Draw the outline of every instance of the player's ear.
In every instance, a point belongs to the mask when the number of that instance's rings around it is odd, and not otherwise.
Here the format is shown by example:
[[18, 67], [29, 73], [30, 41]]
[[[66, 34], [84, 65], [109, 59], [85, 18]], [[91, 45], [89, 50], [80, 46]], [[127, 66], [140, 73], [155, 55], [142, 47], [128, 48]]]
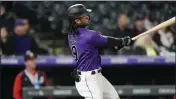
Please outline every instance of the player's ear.
[[79, 25], [80, 23], [81, 25], [81, 21], [79, 19], [75, 19], [75, 23]]

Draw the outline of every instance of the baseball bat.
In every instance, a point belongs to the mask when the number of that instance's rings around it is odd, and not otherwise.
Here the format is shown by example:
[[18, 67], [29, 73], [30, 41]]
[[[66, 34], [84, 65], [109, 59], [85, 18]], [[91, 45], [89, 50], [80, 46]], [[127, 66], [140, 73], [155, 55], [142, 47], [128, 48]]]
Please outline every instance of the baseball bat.
[[147, 34], [149, 34], [157, 31], [163, 28], [170, 26], [174, 24], [176, 24], [176, 17], [174, 17], [170, 19], [164, 22], [163, 22], [156, 26], [148, 30], [147, 31], [140, 34], [132, 38], [132, 40], [135, 40]]

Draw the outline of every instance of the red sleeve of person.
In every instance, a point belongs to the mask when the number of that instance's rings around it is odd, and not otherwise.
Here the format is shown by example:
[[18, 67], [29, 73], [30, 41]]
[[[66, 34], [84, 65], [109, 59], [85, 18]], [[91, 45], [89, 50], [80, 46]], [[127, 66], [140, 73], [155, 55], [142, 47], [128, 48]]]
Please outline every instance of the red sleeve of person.
[[[37, 71], [36, 66], [36, 57], [38, 57], [31, 52], [32, 51], [27, 51], [27, 52], [24, 57], [25, 63], [26, 68], [16, 76], [14, 83], [13, 90], [13, 95], [14, 99], [22, 99], [22, 89], [23, 87], [27, 87], [32, 86], [30, 87], [39, 88], [41, 86], [49, 86], [49, 83], [48, 78], [46, 74], [46, 73], [39, 71]], [[49, 97], [42, 97], [42, 99], [49, 99]], [[36, 99], [40, 99], [41, 98], [37, 98]], [[34, 96], [34, 99], [35, 99], [35, 98]]]
[[174, 96], [173, 99], [176, 99], [176, 96]]

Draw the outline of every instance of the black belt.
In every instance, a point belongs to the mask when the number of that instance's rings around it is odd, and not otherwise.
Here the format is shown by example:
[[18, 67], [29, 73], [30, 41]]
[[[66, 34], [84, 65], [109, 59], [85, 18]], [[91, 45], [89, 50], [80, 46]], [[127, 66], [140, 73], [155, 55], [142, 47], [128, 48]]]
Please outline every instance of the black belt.
[[[96, 71], [94, 70], [95, 71], [91, 71], [91, 75], [97, 74], [96, 73]], [[102, 69], [98, 69], [100, 70], [97, 70], [97, 73], [101, 73], [102, 71]], [[81, 73], [82, 72], [78, 71], [78, 74], [81, 75]]]

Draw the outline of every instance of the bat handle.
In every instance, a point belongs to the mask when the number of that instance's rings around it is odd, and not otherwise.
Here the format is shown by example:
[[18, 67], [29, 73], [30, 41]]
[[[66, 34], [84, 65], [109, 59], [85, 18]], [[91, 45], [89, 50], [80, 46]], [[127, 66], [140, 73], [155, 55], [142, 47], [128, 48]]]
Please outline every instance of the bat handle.
[[145, 35], [147, 35], [148, 32], [147, 31], [139, 35], [132, 38], [132, 40], [135, 40]]

